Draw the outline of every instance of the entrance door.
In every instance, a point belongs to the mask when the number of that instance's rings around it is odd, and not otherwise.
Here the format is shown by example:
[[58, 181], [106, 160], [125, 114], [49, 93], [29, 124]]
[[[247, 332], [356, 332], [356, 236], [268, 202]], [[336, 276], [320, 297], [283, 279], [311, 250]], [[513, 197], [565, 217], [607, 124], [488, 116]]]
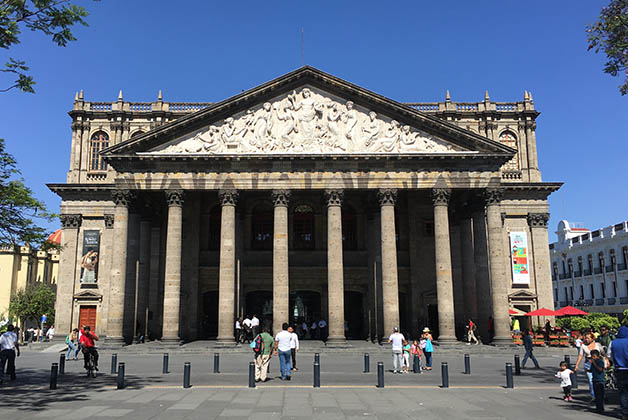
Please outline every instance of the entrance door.
[[202, 328], [199, 336], [204, 339], [216, 337], [218, 332], [218, 291], [211, 291], [203, 294], [203, 311]]
[[245, 299], [244, 316], [251, 318], [254, 314], [260, 321], [260, 325], [262, 328], [266, 326], [272, 329], [273, 317], [273, 291], [259, 290], [246, 293]]
[[[309, 327], [315, 320], [317, 322], [326, 316], [321, 313], [321, 297], [320, 293], [312, 291], [296, 291], [290, 293], [289, 300], [290, 314], [290, 322], [298, 328], [305, 321]], [[326, 319], [324, 320], [328, 322], [330, 320]]]
[[89, 326], [92, 332], [96, 332], [96, 317], [97, 309], [96, 305], [81, 305], [79, 312], [79, 327]]
[[355, 291], [345, 291], [344, 303], [345, 319], [346, 324], [345, 329], [345, 335], [347, 339], [365, 339], [363, 326], [364, 322], [363, 303], [363, 294]]

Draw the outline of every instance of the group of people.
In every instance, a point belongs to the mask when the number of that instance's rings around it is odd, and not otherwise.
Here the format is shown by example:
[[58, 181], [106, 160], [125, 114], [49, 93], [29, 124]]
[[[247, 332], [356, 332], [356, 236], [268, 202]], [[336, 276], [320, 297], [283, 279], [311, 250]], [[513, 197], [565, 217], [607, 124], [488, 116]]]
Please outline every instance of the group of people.
[[266, 325], [260, 334], [256, 335], [250, 345], [254, 353], [255, 369], [255, 382], [265, 382], [269, 380], [268, 374], [271, 358], [278, 355], [280, 365], [281, 379], [290, 381], [292, 372], [298, 370], [296, 364], [296, 356], [299, 349], [299, 337], [294, 328], [287, 323], [283, 323], [282, 330], [274, 337], [270, 334], [270, 330]]
[[235, 321], [235, 333], [236, 343], [249, 343], [259, 334], [260, 320], [253, 313], [252, 317], [246, 316], [244, 319], [240, 318]]
[[[417, 356], [419, 374], [424, 370], [430, 371], [432, 369], [433, 338], [429, 327], [424, 328], [419, 340], [414, 340], [411, 344], [402, 333], [400, 333], [398, 327], [394, 327], [392, 334], [388, 337], [388, 343], [392, 345], [393, 370], [393, 374], [409, 373], [411, 360], [414, 360], [414, 356]], [[423, 356], [425, 359], [425, 368], [422, 362]]]

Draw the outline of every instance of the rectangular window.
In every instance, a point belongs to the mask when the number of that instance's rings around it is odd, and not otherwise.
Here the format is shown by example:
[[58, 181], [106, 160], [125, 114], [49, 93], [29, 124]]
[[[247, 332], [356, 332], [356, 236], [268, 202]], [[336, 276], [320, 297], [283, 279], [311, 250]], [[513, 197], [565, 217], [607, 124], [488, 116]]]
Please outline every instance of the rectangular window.
[[584, 289], [583, 285], [580, 285], [580, 295], [579, 299], [584, 299]]
[[[558, 289], [554, 289], [554, 300], [557, 301], [558, 301]], [[627, 281], [628, 283], [628, 280]]]
[[564, 287], [564, 297], [566, 301], [568, 298], [568, 292], [567, 287]]
[[593, 284], [590, 284], [590, 287], [591, 299], [595, 299], [594, 286]]
[[617, 291], [616, 282], [614, 281], [612, 282], [613, 290], [613, 296], [611, 297], [617, 297]]

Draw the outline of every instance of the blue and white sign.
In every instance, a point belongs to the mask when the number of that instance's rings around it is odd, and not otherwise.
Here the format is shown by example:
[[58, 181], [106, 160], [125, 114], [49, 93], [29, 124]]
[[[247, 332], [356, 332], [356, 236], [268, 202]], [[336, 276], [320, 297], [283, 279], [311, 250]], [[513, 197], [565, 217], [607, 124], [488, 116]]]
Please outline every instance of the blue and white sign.
[[43, 325], [47, 320], [47, 317], [44, 313], [44, 315], [42, 315], [40, 320]]

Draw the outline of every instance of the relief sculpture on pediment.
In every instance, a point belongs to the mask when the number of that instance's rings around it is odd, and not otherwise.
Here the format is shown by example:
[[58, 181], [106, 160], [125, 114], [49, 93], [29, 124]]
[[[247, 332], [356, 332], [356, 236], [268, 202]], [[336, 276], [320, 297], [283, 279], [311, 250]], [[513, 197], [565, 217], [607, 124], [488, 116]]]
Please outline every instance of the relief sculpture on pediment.
[[435, 153], [464, 151], [433, 136], [355, 105], [352, 101], [343, 102], [306, 86], [299, 91], [295, 91], [225, 119], [192, 134], [156, 148], [148, 153], [157, 154], [326, 154]]

